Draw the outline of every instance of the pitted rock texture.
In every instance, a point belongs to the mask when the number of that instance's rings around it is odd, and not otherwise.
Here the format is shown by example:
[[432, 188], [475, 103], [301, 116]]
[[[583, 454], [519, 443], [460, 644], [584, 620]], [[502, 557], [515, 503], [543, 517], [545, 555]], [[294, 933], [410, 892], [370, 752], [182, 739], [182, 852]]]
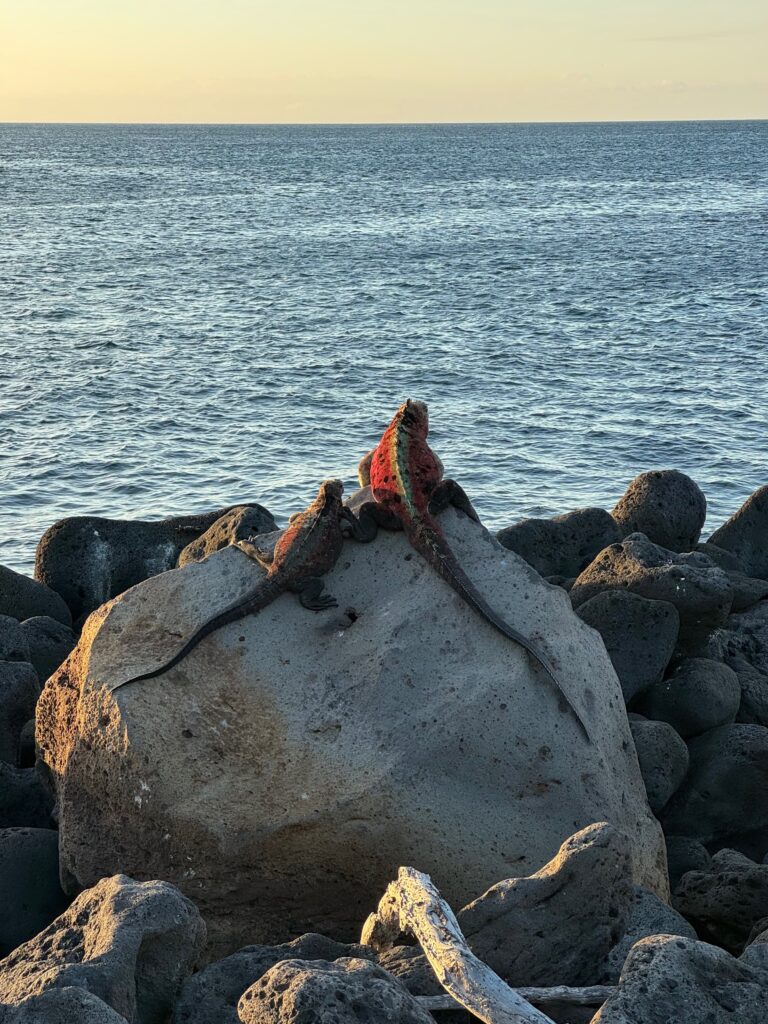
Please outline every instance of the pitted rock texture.
[[10, 1007], [0, 1005], [0, 1024], [126, 1024], [126, 1018], [115, 1011], [103, 1001], [83, 988], [65, 987], [46, 991], [42, 995], [30, 998], [18, 1005]]
[[611, 590], [598, 594], [578, 606], [577, 613], [581, 619], [600, 633], [617, 674], [627, 703], [654, 683], [660, 681], [676, 647], [680, 623], [679, 614], [674, 605], [666, 601], [649, 600], [629, 591]]
[[727, 573], [716, 567], [706, 556], [696, 553], [678, 554], [653, 544], [644, 534], [634, 533], [621, 542], [604, 549], [577, 579], [569, 593], [575, 609], [602, 592], [624, 589], [653, 600], [667, 601], [677, 608], [680, 618], [679, 642], [685, 649], [698, 649], [712, 632], [725, 624], [731, 608], [733, 592]]
[[641, 940], [632, 947], [623, 969], [619, 987], [592, 1019], [592, 1024], [763, 1024], [768, 1018], [768, 959], [760, 952], [737, 959], [726, 952], [706, 943], [676, 936], [656, 935]]
[[588, 508], [579, 510], [550, 519], [526, 519], [499, 531], [496, 537], [504, 547], [514, 551], [543, 576], [575, 577], [588, 565], [603, 548], [618, 541], [620, 537], [616, 524], [609, 513], [599, 508]]
[[498, 612], [547, 650], [593, 737], [588, 742], [575, 716], [525, 650], [490, 628], [413, 550], [402, 533], [381, 532], [372, 544], [347, 543], [325, 586], [339, 601], [338, 609], [311, 614], [287, 593], [263, 611], [211, 634], [168, 674], [110, 691], [111, 687], [162, 664], [199, 625], [262, 579], [261, 567], [235, 547], [144, 583], [90, 617], [79, 646], [45, 688], [38, 705], [36, 738], [59, 795], [62, 871], [82, 886], [114, 871], [169, 879], [195, 899], [212, 933], [211, 955], [224, 955], [249, 942], [279, 942], [308, 930], [351, 940], [401, 864], [419, 863], [453, 906], [460, 906], [508, 874], [510, 862], [532, 871], [553, 856], [565, 837], [595, 821], [607, 820], [630, 836], [635, 880], [665, 893], [666, 871], [662, 836], [648, 807], [618, 681], [599, 637], [573, 614], [567, 594], [548, 585], [525, 563], [470, 520], [452, 509], [439, 518], [460, 562]]
[[36, 616], [49, 616], [66, 625], [71, 625], [71, 616], [68, 608], [62, 597], [50, 587], [6, 567], [0, 565], [0, 615], [8, 616], [20, 621]]
[[256, 535], [272, 532], [278, 529], [276, 522], [267, 509], [257, 504], [235, 507], [211, 525], [208, 530], [185, 547], [179, 556], [177, 565], [181, 567], [192, 562], [200, 561], [219, 550], [240, 540], [246, 540]]
[[608, 956], [603, 980], [607, 983], [616, 983], [632, 946], [641, 939], [657, 935], [678, 935], [693, 939], [697, 938], [696, 931], [677, 910], [660, 900], [656, 894], [642, 887], [636, 886], [632, 894], [626, 931], [617, 945], [613, 947]]
[[690, 658], [680, 662], [672, 675], [649, 688], [642, 696], [636, 706], [639, 712], [648, 718], [670, 724], [681, 737], [688, 738], [734, 721], [741, 702], [741, 688], [737, 674], [725, 664], [706, 658]]
[[756, 724], [768, 727], [768, 676], [751, 665], [741, 656], [726, 658], [726, 663], [736, 674], [739, 681], [741, 693], [739, 709], [736, 718], [737, 722], [748, 724]]
[[0, 662], [30, 662], [29, 646], [24, 632], [18, 620], [7, 615], [0, 615]]
[[550, 862], [530, 877], [502, 880], [457, 913], [457, 921], [474, 953], [512, 985], [588, 985], [598, 982], [605, 957], [620, 939], [627, 924], [632, 893], [632, 870], [628, 838], [606, 823], [596, 823], [570, 837]]
[[203, 533], [229, 510], [224, 508], [212, 512], [170, 518], [160, 521], [118, 520], [92, 516], [70, 517], [61, 520], [46, 530], [37, 546], [34, 578], [55, 592], [66, 613], [66, 619], [47, 610], [30, 611], [29, 615], [51, 615], [70, 625], [70, 617], [78, 622], [105, 602], [146, 579], [174, 568], [183, 549]]
[[698, 542], [706, 516], [706, 499], [700, 488], [690, 477], [676, 470], [657, 470], [642, 473], [633, 480], [612, 513], [623, 537], [637, 532], [644, 534], [654, 543], [675, 552], [690, 551]]
[[768, 579], [768, 484], [754, 492], [734, 515], [722, 526], [711, 535], [709, 542], [729, 551], [738, 558], [741, 570], [749, 576]]
[[0, 962], [0, 1005], [18, 1006], [49, 991], [64, 988], [87, 989], [132, 1024], [164, 1024], [181, 984], [197, 962], [205, 937], [205, 927], [196, 908], [171, 885], [157, 881], [140, 883], [121, 875], [103, 879], [92, 888], [80, 894], [59, 918]]
[[244, 1024], [366, 1024], [434, 1024], [434, 1019], [395, 978], [370, 961], [344, 957], [336, 962], [290, 960], [280, 962], [243, 994], [238, 1006], [239, 1019]]
[[764, 798], [768, 788], [768, 729], [757, 725], [732, 724], [719, 727], [692, 739], [689, 743], [690, 766], [686, 779], [660, 815], [667, 834], [693, 837], [705, 844], [730, 845], [750, 856], [758, 852], [760, 856], [768, 847], [768, 801]]
[[684, 741], [672, 727], [666, 723], [633, 716], [630, 719], [630, 726], [635, 744], [641, 771], [646, 788], [649, 804], [654, 813], [658, 813], [682, 784], [688, 770], [689, 760], [688, 750]]
[[671, 889], [675, 889], [683, 875], [689, 871], [707, 871], [711, 863], [711, 856], [704, 846], [697, 840], [687, 837], [667, 835], [666, 840], [669, 878]]
[[0, 761], [0, 828], [28, 826], [32, 828], [52, 828], [51, 812], [53, 808], [53, 798], [43, 783], [40, 775], [34, 767], [20, 768]]
[[674, 892], [673, 901], [676, 908], [695, 924], [701, 936], [736, 953], [742, 951], [756, 924], [768, 916], [768, 865], [758, 864], [735, 850], [723, 849], [715, 853], [708, 868], [703, 871], [690, 871], [683, 876]]
[[342, 944], [317, 934], [306, 934], [288, 943], [275, 946], [247, 946], [225, 958], [208, 965], [185, 982], [173, 1011], [172, 1024], [238, 1024], [237, 1004], [244, 992], [258, 981], [266, 971], [281, 961], [288, 960], [312, 961], [316, 960], [333, 961], [343, 958], [374, 959], [374, 951], [368, 947], [354, 944]]

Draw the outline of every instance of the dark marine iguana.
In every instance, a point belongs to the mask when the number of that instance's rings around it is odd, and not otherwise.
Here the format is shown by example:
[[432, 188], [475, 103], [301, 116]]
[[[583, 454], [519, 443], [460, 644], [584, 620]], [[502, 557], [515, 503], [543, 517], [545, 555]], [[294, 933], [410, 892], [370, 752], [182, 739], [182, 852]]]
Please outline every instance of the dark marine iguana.
[[452, 504], [477, 522], [479, 518], [463, 489], [454, 480], [442, 480], [442, 464], [427, 443], [429, 423], [427, 406], [422, 402], [407, 400], [397, 412], [378, 445], [360, 464], [361, 484], [369, 474], [373, 499], [358, 508], [358, 539], [372, 540], [379, 526], [404, 530], [411, 545], [458, 594], [465, 602], [505, 636], [522, 646], [546, 672], [572, 710], [587, 738], [591, 741], [586, 725], [567, 697], [548, 658], [534, 644], [506, 622], [492, 609], [460, 566], [434, 516]]
[[271, 555], [261, 551], [250, 541], [238, 541], [235, 545], [268, 569], [267, 575], [246, 595], [202, 625], [173, 657], [155, 670], [126, 680], [115, 688], [134, 682], [155, 678], [173, 668], [207, 636], [216, 630], [245, 616], [258, 613], [287, 591], [297, 594], [302, 605], [309, 610], [319, 611], [337, 606], [337, 601], [332, 596], [323, 592], [322, 576], [333, 568], [342, 550], [343, 540], [342, 521], [349, 523], [354, 537], [360, 530], [354, 516], [342, 503], [343, 483], [333, 479], [323, 482], [316, 498], [306, 510], [291, 517], [289, 525], [279, 538]]

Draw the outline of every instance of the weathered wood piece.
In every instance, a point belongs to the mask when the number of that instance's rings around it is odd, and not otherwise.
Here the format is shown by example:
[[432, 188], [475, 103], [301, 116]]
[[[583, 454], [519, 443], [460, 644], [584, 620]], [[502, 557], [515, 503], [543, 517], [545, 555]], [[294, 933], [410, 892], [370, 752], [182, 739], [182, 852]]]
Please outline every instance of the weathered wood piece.
[[381, 951], [392, 947], [400, 933], [407, 933], [415, 937], [421, 946], [440, 983], [454, 1000], [486, 1024], [554, 1024], [551, 1019], [531, 1005], [521, 994], [510, 987], [471, 951], [450, 907], [441, 897], [429, 876], [411, 867], [399, 867], [397, 880], [389, 885], [375, 913], [369, 916], [364, 925], [360, 942]]
[[[514, 990], [528, 1002], [543, 1008], [552, 1003], [599, 1007], [615, 992], [615, 986], [604, 985], [582, 987], [555, 986], [549, 987], [520, 987]], [[457, 1002], [450, 994], [433, 996], [415, 996], [418, 1003], [427, 1011], [457, 1009]]]

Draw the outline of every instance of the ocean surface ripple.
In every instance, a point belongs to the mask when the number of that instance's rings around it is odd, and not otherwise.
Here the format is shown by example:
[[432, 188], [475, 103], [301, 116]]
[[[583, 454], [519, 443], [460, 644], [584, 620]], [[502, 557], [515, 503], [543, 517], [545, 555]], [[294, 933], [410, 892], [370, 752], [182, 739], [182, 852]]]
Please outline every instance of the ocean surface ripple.
[[0, 562], [29, 573], [37, 540], [46, 527], [67, 514], [157, 518], [246, 501], [260, 501], [282, 520], [313, 497], [320, 479], [339, 474], [352, 486], [357, 460], [373, 445], [398, 404], [409, 395], [430, 402], [433, 445], [493, 529], [530, 515], [552, 515], [590, 504], [611, 508], [636, 472], [675, 467], [693, 475], [708, 496], [710, 528], [722, 522], [768, 475], [766, 452], [768, 417], [768, 122], [319, 127], [0, 125]]

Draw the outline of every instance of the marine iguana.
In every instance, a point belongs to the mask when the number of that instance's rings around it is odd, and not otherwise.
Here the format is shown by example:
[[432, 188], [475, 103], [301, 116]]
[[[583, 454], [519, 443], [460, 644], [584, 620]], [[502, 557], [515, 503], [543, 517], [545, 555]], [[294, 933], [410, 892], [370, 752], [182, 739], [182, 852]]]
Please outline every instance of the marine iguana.
[[586, 736], [591, 741], [587, 728], [578, 712], [568, 699], [548, 658], [535, 644], [506, 622], [491, 608], [461, 567], [434, 517], [451, 504], [478, 522], [478, 517], [463, 489], [454, 480], [442, 480], [442, 465], [427, 443], [429, 423], [427, 406], [422, 402], [407, 400], [399, 409], [376, 448], [360, 464], [361, 481], [369, 475], [373, 500], [362, 504], [357, 511], [359, 527], [357, 539], [372, 540], [379, 526], [404, 530], [411, 545], [458, 594], [465, 602], [501, 633], [524, 648], [546, 672], [573, 712]]
[[155, 670], [126, 680], [115, 688], [134, 682], [155, 678], [177, 665], [202, 640], [216, 630], [248, 615], [258, 613], [287, 591], [297, 594], [302, 605], [309, 610], [318, 611], [337, 606], [335, 598], [323, 592], [322, 576], [333, 568], [342, 550], [343, 541], [342, 522], [347, 520], [355, 537], [360, 529], [354, 516], [342, 503], [343, 484], [340, 480], [332, 479], [323, 482], [316, 498], [306, 510], [291, 517], [289, 525], [279, 538], [270, 556], [248, 541], [238, 540], [235, 545], [268, 569], [267, 575], [249, 593], [202, 625], [173, 657]]

